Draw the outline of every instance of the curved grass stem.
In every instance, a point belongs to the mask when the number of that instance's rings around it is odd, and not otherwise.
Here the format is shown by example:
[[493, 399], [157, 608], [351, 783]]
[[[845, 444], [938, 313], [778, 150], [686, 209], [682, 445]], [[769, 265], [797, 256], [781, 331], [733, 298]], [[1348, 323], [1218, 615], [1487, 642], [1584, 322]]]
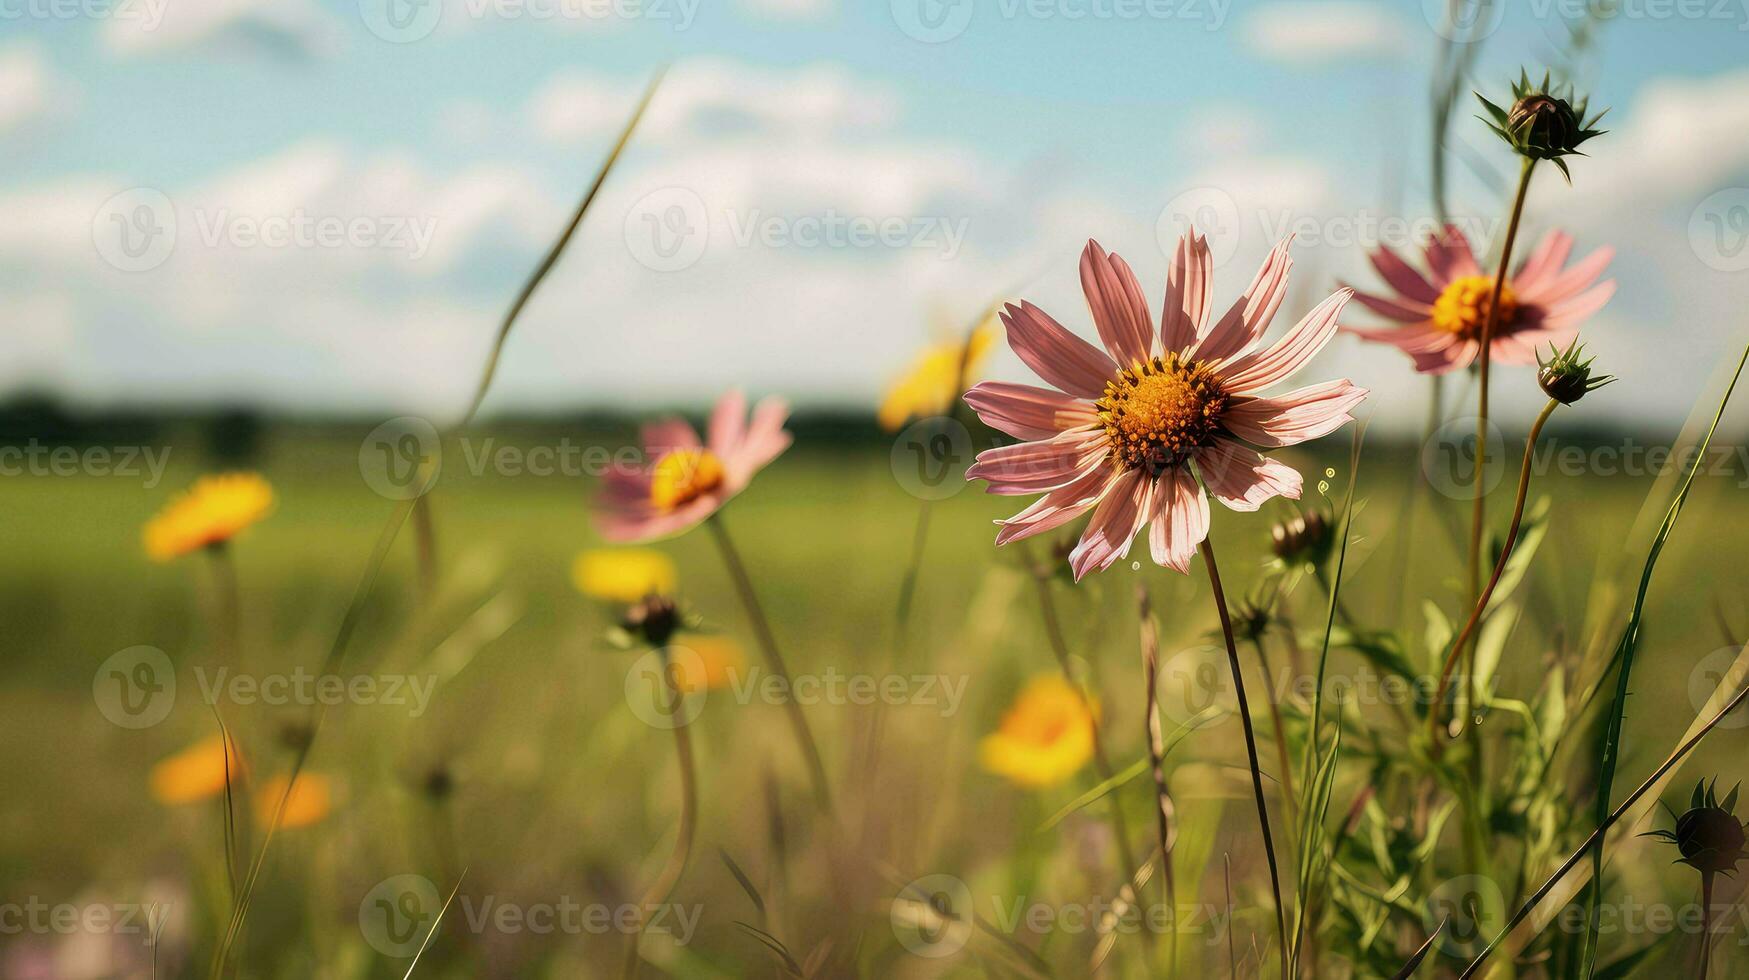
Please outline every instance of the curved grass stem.
[[664, 710], [673, 726], [681, 789], [681, 816], [674, 847], [661, 873], [646, 892], [638, 909], [638, 921], [629, 939], [624, 975], [629, 980], [638, 977], [641, 964], [639, 946], [650, 910], [666, 904], [689, 863], [696, 827], [698, 806], [695, 768], [688, 723], [677, 717], [684, 697], [667, 649], [659, 650], [670, 699]]

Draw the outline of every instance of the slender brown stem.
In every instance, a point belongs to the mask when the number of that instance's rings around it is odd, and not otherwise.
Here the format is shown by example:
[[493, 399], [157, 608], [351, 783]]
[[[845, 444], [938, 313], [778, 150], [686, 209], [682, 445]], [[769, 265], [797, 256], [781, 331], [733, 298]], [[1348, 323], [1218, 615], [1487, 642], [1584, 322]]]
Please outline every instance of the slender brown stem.
[[833, 811], [832, 797], [821, 756], [801, 707], [793, 696], [793, 683], [771, 628], [747, 571], [719, 513], [707, 519], [706, 523], [710, 528], [747, 613], [770, 670], [781, 679], [786, 693], [784, 703], [793, 733], [807, 765], [816, 802], [821, 811], [830, 815]]
[[[1141, 651], [1144, 670], [1145, 702], [1145, 731], [1156, 795], [1156, 824], [1162, 863], [1162, 883], [1168, 909], [1177, 912], [1176, 886], [1172, 857], [1172, 838], [1171, 823], [1175, 808], [1171, 798], [1164, 768], [1165, 744], [1157, 707], [1157, 690], [1159, 638], [1157, 625], [1152, 617], [1150, 600], [1145, 586], [1138, 584], [1137, 590]], [[1175, 972], [1177, 963], [1177, 931], [1175, 918], [1169, 945], [1169, 973]]]
[[1444, 697], [1455, 665], [1476, 629], [1499, 582], [1517, 540], [1530, 482], [1535, 445], [1547, 421], [1560, 402], [1552, 398], [1538, 415], [1527, 437], [1526, 444], [1510, 527], [1500, 555], [1496, 562], [1489, 582], [1477, 599], [1471, 614], [1450, 650], [1444, 663], [1436, 693], [1429, 710], [1430, 730], [1436, 752]]
[[1289, 810], [1289, 823], [1297, 823], [1294, 813], [1296, 796], [1285, 732], [1275, 690], [1275, 676], [1269, 661], [1265, 647], [1260, 637], [1253, 637], [1251, 641], [1258, 656], [1266, 684], [1265, 693], [1271, 719], [1281, 775], [1281, 785], [1284, 802]]
[[1255, 798], [1270, 876], [1281, 947], [1281, 972], [1284, 979], [1289, 975], [1285, 910], [1282, 900], [1279, 872], [1267, 808], [1254, 731], [1251, 719], [1231, 620], [1219, 574], [1211, 536], [1203, 541], [1202, 552], [1223, 632], [1244, 734]]
[[1461, 974], [1458, 980], [1468, 980], [1553, 889], [1627, 812], [1636, 802], [1684, 758], [1711, 731], [1749, 696], [1749, 684], [1745, 686], [1696, 732], [1677, 747], [1658, 768], [1617, 806], [1545, 882], [1517, 910], [1507, 924]]
[[680, 822], [674, 847], [661, 873], [645, 894], [637, 912], [638, 920], [629, 939], [624, 975], [629, 980], [638, 976], [641, 964], [639, 946], [646, 924], [646, 916], [650, 910], [666, 903], [685, 870], [690, 858], [697, 819], [696, 775], [687, 720], [677, 718], [684, 696], [667, 648], [659, 650], [669, 698], [663, 709], [672, 727], [680, 773], [682, 804]]
[[1700, 980], [1708, 980], [1710, 973], [1710, 962], [1712, 942], [1712, 901], [1714, 882], [1714, 873], [1710, 871], [1702, 872], [1702, 915], [1703, 925], [1699, 972]]
[[[1094, 718], [1092, 729], [1094, 763], [1101, 781], [1110, 781], [1115, 773], [1105, 749], [1101, 720], [1094, 711], [1092, 698], [1074, 672], [1051, 590], [1048, 570], [1034, 567], [1033, 574], [1048, 640], [1065, 680], [1081, 699], [1084, 707]], [[1117, 848], [1117, 853], [1121, 866], [1120, 892], [1130, 891], [1138, 869], [1130, 844], [1129, 829], [1121, 807], [1118, 790], [1114, 788], [1107, 796]]]
[[[1498, 319], [1498, 313], [1523, 210], [1536, 161], [1527, 157], [1523, 162], [1488, 306], [1485, 312], [1480, 335], [1478, 409], [1474, 491], [1468, 561], [1470, 596], [1477, 596], [1480, 587], [1481, 546], [1485, 516], [1485, 496], [1484, 479], [1489, 411], [1491, 344]], [[1466, 687], [1472, 696], [1474, 687]]]

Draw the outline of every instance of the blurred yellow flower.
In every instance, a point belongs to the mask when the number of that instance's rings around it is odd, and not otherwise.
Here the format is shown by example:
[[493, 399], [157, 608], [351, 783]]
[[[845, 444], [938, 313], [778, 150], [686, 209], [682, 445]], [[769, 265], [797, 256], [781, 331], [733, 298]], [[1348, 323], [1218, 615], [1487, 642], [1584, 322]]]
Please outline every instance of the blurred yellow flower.
[[685, 637], [684, 642], [674, 645], [671, 661], [678, 687], [685, 693], [722, 688], [730, 683], [731, 676], [745, 664], [745, 658], [740, 645], [728, 637], [716, 635], [692, 634]]
[[[306, 772], [299, 775], [285, 804], [279, 826], [285, 830], [309, 825], [324, 819], [331, 811], [333, 803], [333, 782], [324, 775]], [[267, 781], [256, 795], [256, 812], [263, 823], [270, 822], [286, 791], [288, 776], [278, 775]]]
[[1094, 715], [1077, 690], [1057, 674], [1037, 676], [1023, 690], [1003, 716], [997, 731], [985, 737], [980, 744], [980, 760], [984, 768], [1023, 786], [1039, 788], [1058, 784], [1078, 771], [1092, 757]]
[[144, 525], [143, 540], [146, 552], [154, 561], [166, 561], [202, 548], [222, 544], [267, 515], [275, 504], [272, 488], [264, 478], [254, 473], [229, 473], [202, 477], [186, 492], [175, 498]]
[[652, 594], [671, 596], [677, 587], [677, 572], [675, 564], [665, 553], [653, 549], [625, 548], [587, 550], [578, 555], [572, 566], [572, 582], [583, 595], [627, 604], [634, 603]]
[[888, 388], [877, 411], [877, 420], [885, 431], [896, 431], [913, 418], [923, 418], [948, 414], [955, 401], [976, 376], [991, 347], [996, 335], [995, 319], [991, 318], [978, 326], [967, 338], [932, 344], [916, 357], [903, 375]]
[[[227, 762], [224, 737], [214, 734], [162, 760], [152, 768], [149, 779], [151, 795], [160, 803], [170, 805], [194, 802], [221, 794], [226, 786]], [[228, 764], [230, 781], [234, 786], [243, 779], [243, 765], [236, 744], [231, 742]]]

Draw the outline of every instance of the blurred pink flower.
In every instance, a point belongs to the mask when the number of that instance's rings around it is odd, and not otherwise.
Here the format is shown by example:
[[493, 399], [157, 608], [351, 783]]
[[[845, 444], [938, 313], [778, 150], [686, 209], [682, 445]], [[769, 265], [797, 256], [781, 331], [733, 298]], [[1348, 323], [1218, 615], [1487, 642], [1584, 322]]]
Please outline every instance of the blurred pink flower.
[[[1392, 344], [1411, 356], [1418, 372], [1438, 374], [1470, 365], [1479, 354], [1481, 332], [1492, 293], [1493, 277], [1481, 269], [1465, 237], [1456, 227], [1448, 226], [1442, 235], [1424, 246], [1428, 275], [1422, 274], [1385, 246], [1374, 251], [1369, 258], [1394, 295], [1354, 294], [1357, 302], [1401, 326], [1373, 329], [1344, 325], [1344, 329], [1367, 339]], [[1613, 280], [1594, 285], [1612, 257], [1613, 249], [1599, 248], [1574, 265], [1563, 268], [1574, 243], [1572, 237], [1558, 230], [1549, 232], [1526, 261], [1508, 277], [1501, 294], [1501, 310], [1492, 335], [1490, 360], [1501, 364], [1535, 364], [1537, 350], [1551, 343], [1563, 348], [1573, 340], [1582, 321], [1603, 307], [1616, 289]]]
[[1332, 337], [1350, 289], [1332, 294], [1272, 346], [1258, 346], [1285, 293], [1291, 261], [1286, 240], [1274, 249], [1245, 293], [1210, 327], [1212, 262], [1206, 239], [1193, 229], [1178, 244], [1168, 276], [1162, 320], [1156, 332], [1140, 285], [1126, 262], [1090, 241], [1081, 258], [1080, 277], [1104, 351], [1086, 343], [1031, 303], [1011, 304], [1002, 313], [1009, 344], [1024, 363], [1058, 390], [1001, 382], [981, 382], [965, 398], [988, 425], [1027, 441], [981, 453], [967, 476], [989, 482], [988, 492], [1008, 495], [1045, 494], [1015, 516], [999, 522], [998, 546], [1056, 528], [1091, 510], [1091, 521], [1069, 557], [1076, 578], [1126, 557], [1133, 538], [1148, 524], [1150, 553], [1156, 563], [1185, 572], [1210, 524], [1206, 491], [1232, 510], [1253, 511], [1273, 496], [1299, 498], [1302, 480], [1296, 471], [1249, 448], [1289, 446], [1330, 433], [1347, 421], [1367, 392], [1344, 379], [1265, 398], [1257, 393], [1286, 379], [1319, 352]]
[[702, 442], [694, 428], [678, 418], [645, 425], [642, 436], [645, 466], [635, 470], [612, 468], [604, 480], [604, 490], [597, 503], [596, 523], [603, 537], [616, 542], [644, 541], [680, 534], [706, 519], [748, 484], [754, 475], [789, 447], [793, 438], [784, 428], [789, 406], [779, 398], [765, 398], [754, 409], [749, 422], [745, 397], [738, 391], [729, 391], [718, 400], [709, 419], [707, 439]]

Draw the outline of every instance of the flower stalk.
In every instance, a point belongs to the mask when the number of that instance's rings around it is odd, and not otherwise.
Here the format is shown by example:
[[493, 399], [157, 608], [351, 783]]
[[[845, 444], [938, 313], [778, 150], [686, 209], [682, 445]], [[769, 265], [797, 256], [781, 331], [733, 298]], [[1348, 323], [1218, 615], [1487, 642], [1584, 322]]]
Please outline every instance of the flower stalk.
[[697, 821], [696, 775], [688, 722], [677, 717], [684, 699], [684, 693], [668, 649], [664, 646], [656, 648], [662, 664], [669, 699], [663, 708], [674, 734], [681, 789], [681, 816], [674, 847], [661, 873], [646, 892], [638, 909], [638, 919], [629, 939], [624, 975], [629, 980], [636, 980], [641, 966], [639, 947], [646, 923], [645, 912], [667, 902], [689, 863]]

